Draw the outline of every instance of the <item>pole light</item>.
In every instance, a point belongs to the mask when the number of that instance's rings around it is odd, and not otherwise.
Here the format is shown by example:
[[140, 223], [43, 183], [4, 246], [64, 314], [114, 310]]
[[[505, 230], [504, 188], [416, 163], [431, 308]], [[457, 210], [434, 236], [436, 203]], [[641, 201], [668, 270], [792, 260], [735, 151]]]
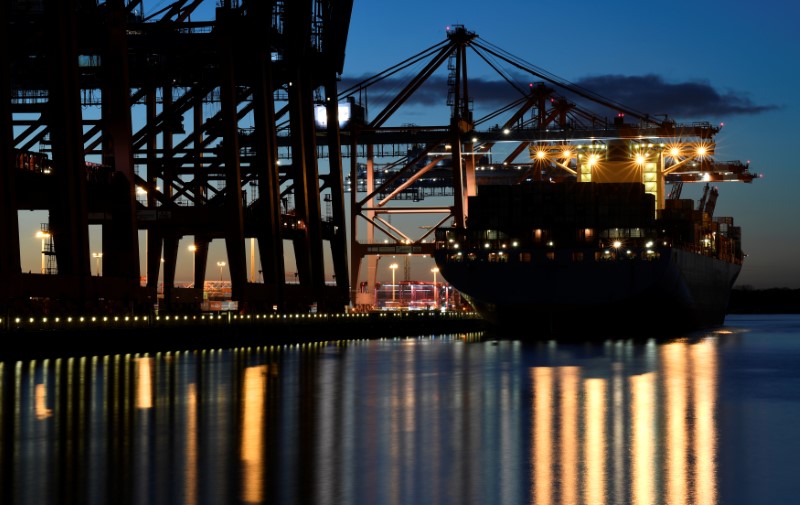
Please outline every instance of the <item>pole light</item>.
[[197, 249], [197, 245], [193, 243], [188, 246], [188, 250], [192, 253], [192, 267], [191, 271], [190, 278], [192, 282], [192, 285], [194, 285], [195, 271], [195, 257]]
[[103, 254], [102, 252], [94, 252], [96, 253], [92, 253], [92, 257], [95, 258], [96, 262], [96, 275], [99, 276], [101, 275], [100, 264]]
[[41, 273], [44, 274], [46, 273], [46, 264], [45, 260], [46, 252], [46, 239], [50, 237], [50, 233], [45, 231], [40, 230], [37, 231], [35, 237], [41, 239]]
[[397, 263], [393, 263], [389, 265], [389, 267], [392, 272], [392, 300], [395, 301], [395, 274], [397, 267], [398, 269], [398, 265]]
[[224, 261], [219, 261], [216, 263], [220, 270], [220, 281], [224, 280], [223, 279], [223, 270], [226, 264], [226, 262]]
[[163, 293], [163, 284], [164, 266], [165, 260], [162, 256], [160, 259], [159, 278], [161, 279], [157, 279], [157, 292], [159, 292]]
[[438, 308], [438, 293], [437, 278], [437, 274], [439, 271], [439, 267], [435, 267], [430, 270], [433, 274], [433, 288], [434, 304], [434, 308]]

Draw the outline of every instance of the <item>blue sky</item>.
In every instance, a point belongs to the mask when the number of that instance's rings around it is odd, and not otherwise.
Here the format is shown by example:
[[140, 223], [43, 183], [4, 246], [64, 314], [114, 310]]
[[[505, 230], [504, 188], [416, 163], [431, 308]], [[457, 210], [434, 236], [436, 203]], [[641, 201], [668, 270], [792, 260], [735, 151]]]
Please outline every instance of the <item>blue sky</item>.
[[[720, 193], [715, 216], [734, 216], [735, 224], [742, 227], [743, 248], [748, 255], [737, 285], [758, 288], [784, 287], [800, 288], [800, 199], [796, 198], [800, 180], [792, 148], [800, 126], [800, 28], [800, 3], [768, 0], [757, 3], [740, 1], [678, 1], [648, 5], [628, 0], [603, 2], [573, 1], [550, 3], [516, 0], [472, 1], [431, 1], [409, 0], [401, 3], [355, 0], [342, 79], [344, 84], [373, 75], [445, 39], [447, 25], [458, 24], [477, 34], [479, 38], [549, 73], [647, 113], [667, 114], [681, 124], [700, 120], [724, 125], [717, 137], [717, 161], [751, 161], [751, 170], [764, 176], [751, 184], [723, 183], [718, 186]], [[400, 123], [444, 124], [449, 114], [445, 104], [434, 101], [409, 110]], [[476, 83], [471, 90], [476, 97], [500, 77], [476, 65], [469, 73]], [[371, 94], [371, 104], [377, 104], [381, 97]], [[691, 188], [699, 199], [702, 187]], [[685, 188], [684, 197], [695, 196]]]

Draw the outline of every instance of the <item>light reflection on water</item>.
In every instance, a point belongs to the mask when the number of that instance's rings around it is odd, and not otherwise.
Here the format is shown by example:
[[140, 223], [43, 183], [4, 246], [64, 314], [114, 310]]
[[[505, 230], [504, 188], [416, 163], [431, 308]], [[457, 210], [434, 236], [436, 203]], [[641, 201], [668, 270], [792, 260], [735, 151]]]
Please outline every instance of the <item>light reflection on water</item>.
[[[631, 504], [706, 505], [736, 503], [736, 485], [757, 489], [761, 482], [737, 482], [739, 466], [721, 467], [720, 450], [730, 454], [740, 447], [741, 424], [729, 423], [732, 434], [720, 430], [720, 378], [742, 373], [748, 334], [734, 328], [731, 334], [711, 333], [667, 341], [610, 341], [593, 344], [522, 343], [514, 340], [481, 341], [480, 334], [142, 355], [124, 355], [2, 363], [0, 503], [22, 505], [131, 503], [136, 504], [512, 504]], [[731, 368], [725, 371], [723, 358], [734, 351]], [[781, 354], [786, 357], [787, 340], [781, 339]], [[797, 412], [799, 397], [786, 412]], [[797, 357], [798, 343], [787, 347]], [[721, 499], [723, 487], [733, 500]]]

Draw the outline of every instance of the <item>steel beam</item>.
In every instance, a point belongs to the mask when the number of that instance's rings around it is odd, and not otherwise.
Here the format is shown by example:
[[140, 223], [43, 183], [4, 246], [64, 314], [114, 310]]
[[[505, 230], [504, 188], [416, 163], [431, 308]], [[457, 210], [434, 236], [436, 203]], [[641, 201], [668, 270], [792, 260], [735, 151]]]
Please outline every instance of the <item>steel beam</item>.
[[[134, 1], [111, 0], [100, 5], [76, 0], [46, 0], [40, 3], [5, 3], [8, 38], [18, 41], [4, 57], [2, 86], [17, 101], [3, 102], [3, 166], [0, 170], [0, 211], [5, 216], [0, 234], [9, 253], [0, 253], [1, 305], [20, 294], [67, 305], [91, 308], [92, 302], [113, 297], [116, 307], [144, 309], [155, 302], [163, 269], [163, 310], [186, 310], [205, 280], [210, 245], [216, 240], [224, 241], [234, 297], [244, 311], [271, 307], [291, 311], [314, 304], [321, 310], [341, 311], [347, 303], [348, 281], [341, 160], [338, 153], [324, 182], [318, 168], [317, 132], [313, 119], [314, 98], [323, 92], [335, 107], [337, 78], [342, 68], [352, 0], [303, 2], [245, 1], [217, 3], [213, 22], [190, 21], [203, 0], [174, 3], [144, 18]], [[23, 204], [30, 209], [49, 211], [56, 270], [47, 275], [22, 277], [17, 213]], [[197, 288], [189, 291], [176, 284], [180, 240], [189, 235], [197, 246], [192, 279]], [[103, 226], [103, 276], [93, 280], [89, 247], [89, 225]], [[15, 155], [30, 150], [51, 158], [53, 174], [14, 167]], [[293, 244], [303, 282], [287, 287], [285, 242]], [[245, 239], [258, 240], [259, 282], [248, 278]], [[337, 290], [325, 285], [324, 247], [330, 245]], [[322, 222], [321, 203], [335, 205], [332, 223]], [[291, 222], [280, 207], [284, 197], [296, 203]], [[139, 237], [144, 237], [144, 271], [139, 272]], [[334, 131], [323, 147], [339, 150], [338, 137]], [[288, 117], [276, 112], [276, 102], [287, 102]], [[284, 128], [291, 139], [281, 148], [278, 131]], [[82, 116], [82, 107], [97, 109], [99, 117]], [[146, 121], [137, 123], [137, 109]]]

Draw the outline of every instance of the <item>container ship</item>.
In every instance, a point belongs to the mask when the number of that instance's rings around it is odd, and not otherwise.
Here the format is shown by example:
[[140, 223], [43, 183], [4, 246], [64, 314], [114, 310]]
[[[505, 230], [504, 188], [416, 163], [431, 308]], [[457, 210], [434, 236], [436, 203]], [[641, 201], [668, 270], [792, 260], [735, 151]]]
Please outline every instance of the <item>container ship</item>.
[[[703, 123], [655, 138], [611, 134], [607, 139], [572, 142], [535, 142], [530, 145], [531, 168], [513, 183], [482, 183], [468, 200], [466, 226], [437, 229], [434, 259], [443, 277], [491, 324], [507, 334], [548, 337], [635, 336], [670, 335], [724, 324], [731, 290], [743, 266], [741, 231], [732, 218], [713, 216], [719, 191], [714, 183], [734, 181], [749, 183], [756, 177], [742, 162], [715, 162], [711, 138], [718, 128]], [[681, 198], [684, 183], [705, 183], [700, 200]]]

